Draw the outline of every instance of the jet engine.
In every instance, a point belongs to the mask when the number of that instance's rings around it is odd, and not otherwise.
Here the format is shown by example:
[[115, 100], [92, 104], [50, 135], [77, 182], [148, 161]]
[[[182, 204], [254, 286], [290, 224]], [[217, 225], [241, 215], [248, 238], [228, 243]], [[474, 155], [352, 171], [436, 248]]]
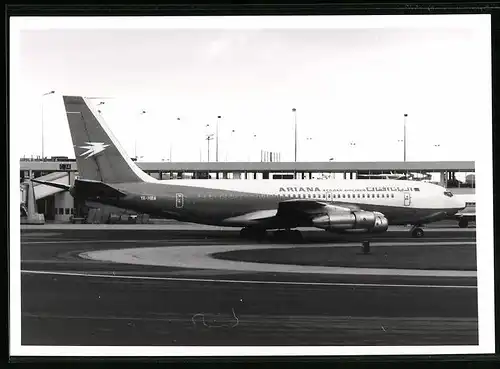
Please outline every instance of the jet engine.
[[352, 212], [340, 212], [324, 214], [316, 217], [312, 219], [313, 226], [331, 231], [339, 230], [358, 229], [364, 229], [370, 232], [385, 232], [388, 228], [388, 220], [381, 212], [355, 211]]

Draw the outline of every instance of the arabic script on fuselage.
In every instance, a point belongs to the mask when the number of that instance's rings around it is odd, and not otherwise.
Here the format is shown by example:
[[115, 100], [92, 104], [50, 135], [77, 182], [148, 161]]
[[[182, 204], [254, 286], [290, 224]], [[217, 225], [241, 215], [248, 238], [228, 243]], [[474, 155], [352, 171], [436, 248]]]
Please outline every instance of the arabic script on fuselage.
[[405, 187], [396, 186], [394, 187], [385, 186], [377, 187], [353, 188], [354, 189], [344, 188], [331, 188], [309, 187], [298, 187], [294, 186], [292, 187], [280, 187], [279, 191], [282, 192], [371, 192], [375, 191], [388, 192], [400, 192], [419, 191], [419, 188]]

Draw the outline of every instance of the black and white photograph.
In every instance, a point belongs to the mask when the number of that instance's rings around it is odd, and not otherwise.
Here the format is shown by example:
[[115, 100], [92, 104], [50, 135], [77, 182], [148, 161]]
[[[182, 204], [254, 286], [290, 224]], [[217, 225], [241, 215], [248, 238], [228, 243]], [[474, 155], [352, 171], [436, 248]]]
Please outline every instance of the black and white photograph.
[[11, 17], [10, 22], [10, 306], [10, 349], [13, 356], [179, 356], [414, 355], [494, 353], [494, 316], [491, 34], [490, 15], [463, 15], [116, 17]]

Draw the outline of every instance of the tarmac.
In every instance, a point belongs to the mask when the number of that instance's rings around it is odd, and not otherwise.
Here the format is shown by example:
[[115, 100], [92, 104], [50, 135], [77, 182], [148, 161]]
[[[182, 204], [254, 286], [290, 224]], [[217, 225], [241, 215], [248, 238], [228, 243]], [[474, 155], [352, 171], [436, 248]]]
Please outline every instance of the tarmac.
[[[319, 346], [478, 345], [477, 283], [475, 265], [475, 230], [471, 228], [427, 228], [424, 239], [412, 239], [404, 227], [391, 227], [391, 231], [373, 238], [371, 255], [363, 255], [357, 235], [340, 237], [312, 230], [304, 230], [305, 244], [276, 244], [270, 241], [257, 244], [239, 239], [237, 231], [188, 224], [148, 225], [53, 225], [23, 226], [21, 238], [22, 345], [99, 346]], [[419, 246], [426, 247], [425, 256], [406, 268]], [[384, 265], [385, 255], [391, 258], [391, 265]]]

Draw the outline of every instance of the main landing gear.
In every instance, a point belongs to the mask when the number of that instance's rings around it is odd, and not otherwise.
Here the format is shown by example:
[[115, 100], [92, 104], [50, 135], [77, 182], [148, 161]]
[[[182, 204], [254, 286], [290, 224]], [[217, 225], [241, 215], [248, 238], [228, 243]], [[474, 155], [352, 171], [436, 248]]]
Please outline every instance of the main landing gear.
[[267, 235], [267, 233], [265, 229], [259, 228], [253, 228], [247, 227], [249, 228], [245, 228], [241, 229], [240, 233], [240, 237], [247, 239], [259, 241], [265, 240]]
[[458, 223], [459, 227], [462, 228], [467, 228], [468, 226], [468, 220], [466, 219], [460, 219]]
[[[273, 232], [273, 240], [278, 241], [284, 242], [303, 243], [303, 237], [300, 231], [296, 230], [278, 230]], [[240, 232], [240, 236], [245, 239], [248, 239], [258, 241], [262, 241], [266, 239], [267, 233], [265, 229], [259, 228], [249, 227], [245, 227]]]
[[424, 236], [424, 232], [420, 225], [414, 225], [410, 231], [411, 234], [413, 238], [420, 238]]
[[298, 230], [292, 230], [289, 229], [285, 230], [280, 230], [274, 231], [273, 235], [275, 240], [278, 241], [284, 241], [296, 243], [301, 243], [303, 242], [303, 238], [302, 233]]

